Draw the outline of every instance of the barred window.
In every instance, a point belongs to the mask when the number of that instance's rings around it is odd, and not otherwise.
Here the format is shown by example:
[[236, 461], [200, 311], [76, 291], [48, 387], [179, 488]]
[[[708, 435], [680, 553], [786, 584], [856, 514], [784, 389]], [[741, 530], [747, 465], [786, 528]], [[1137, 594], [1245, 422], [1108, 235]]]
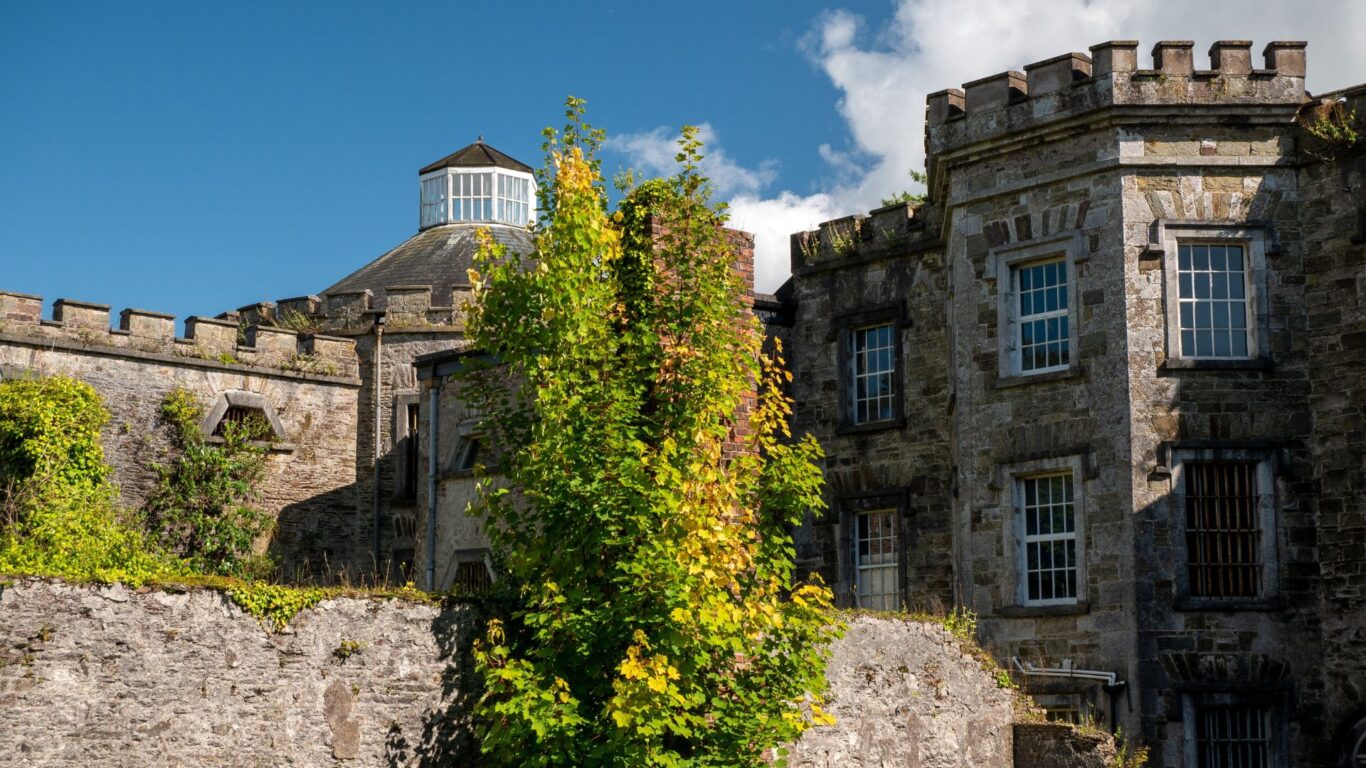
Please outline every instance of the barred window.
[[454, 581], [454, 585], [461, 594], [484, 594], [490, 591], [493, 583], [487, 565], [481, 560], [465, 560], [457, 563], [457, 569]]
[[897, 582], [897, 538], [895, 533], [896, 509], [881, 509], [859, 512], [854, 518], [853, 544], [854, 584], [858, 607], [886, 611], [897, 610], [901, 607]]
[[1272, 764], [1272, 735], [1271, 707], [1258, 704], [1223, 704], [1198, 706], [1196, 711], [1195, 734], [1196, 763], [1199, 768], [1269, 768]]
[[271, 436], [271, 427], [262, 409], [247, 406], [235, 405], [229, 405], [216, 425], [212, 433], [213, 437], [225, 437], [228, 430], [232, 429], [251, 440], [259, 440], [266, 439]]
[[1249, 316], [1246, 259], [1243, 245], [1183, 243], [1179, 245], [1178, 260], [1180, 357], [1192, 358], [1233, 359], [1249, 357]]
[[1017, 479], [1017, 501], [1023, 521], [1022, 558], [1025, 602], [1032, 604], [1055, 604], [1076, 602], [1078, 591], [1077, 531], [1073, 492], [1073, 479], [1070, 473]]
[[1021, 373], [1043, 372], [1067, 368], [1070, 360], [1070, 339], [1067, 274], [1065, 259], [1051, 260], [1012, 268], [1013, 290], [1016, 296], [1016, 357], [1018, 369]]
[[894, 325], [886, 324], [855, 329], [850, 335], [853, 386], [851, 402], [851, 421], [856, 424], [890, 420], [895, 417], [895, 346], [896, 334]]
[[1194, 597], [1236, 598], [1260, 596], [1263, 592], [1261, 501], [1258, 486], [1258, 461], [1189, 461], [1183, 465], [1189, 592]]

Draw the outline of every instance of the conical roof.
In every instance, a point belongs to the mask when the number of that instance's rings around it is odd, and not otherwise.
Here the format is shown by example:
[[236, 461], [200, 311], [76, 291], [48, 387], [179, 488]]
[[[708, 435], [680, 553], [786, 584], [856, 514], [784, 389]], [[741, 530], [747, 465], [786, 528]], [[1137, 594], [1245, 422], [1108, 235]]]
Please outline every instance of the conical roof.
[[533, 173], [533, 168], [484, 143], [481, 136], [479, 140], [441, 159], [422, 168], [418, 173], [421, 175], [444, 168], [494, 167], [527, 173]]
[[323, 291], [329, 293], [369, 290], [374, 294], [375, 308], [382, 309], [386, 305], [385, 288], [397, 286], [431, 286], [433, 304], [442, 305], [449, 301], [453, 287], [468, 287], [468, 270], [478, 249], [476, 233], [480, 228], [488, 228], [496, 241], [505, 245], [513, 252], [528, 253], [533, 249], [533, 239], [529, 229], [509, 225], [482, 223], [455, 223], [436, 226], [425, 229]]

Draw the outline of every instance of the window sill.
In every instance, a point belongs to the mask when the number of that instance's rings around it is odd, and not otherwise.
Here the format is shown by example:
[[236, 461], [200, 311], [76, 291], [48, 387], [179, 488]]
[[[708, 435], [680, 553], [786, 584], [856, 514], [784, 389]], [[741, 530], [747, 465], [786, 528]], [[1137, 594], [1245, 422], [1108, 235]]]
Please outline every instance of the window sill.
[[1015, 374], [997, 378], [994, 383], [994, 389], [1002, 389], [1028, 385], [1038, 383], [1062, 381], [1083, 378], [1085, 371], [1084, 367], [1080, 365], [1075, 365], [1067, 369], [1035, 374]]
[[996, 611], [997, 616], [1005, 618], [1021, 618], [1084, 615], [1089, 613], [1089, 601], [1079, 601], [1072, 604], [1044, 605], [1016, 605], [1004, 606]]
[[855, 423], [842, 423], [836, 429], [836, 435], [844, 435], [866, 433], [903, 428], [905, 424], [905, 418], [895, 418], [887, 420], [854, 424]]
[[[265, 449], [268, 453], [292, 453], [296, 448], [295, 444], [287, 442], [264, 441], [254, 440], [247, 443], [250, 447]], [[215, 445], [222, 445], [226, 444], [226, 440], [222, 437], [214, 435], [204, 437], [205, 443]]]
[[1286, 609], [1285, 601], [1279, 597], [1234, 599], [1186, 597], [1177, 597], [1173, 604], [1173, 610], [1181, 612], [1278, 612]]
[[1168, 358], [1159, 365], [1159, 369], [1164, 371], [1205, 370], [1271, 370], [1275, 367], [1273, 359], [1267, 357], [1246, 359], [1208, 359]]

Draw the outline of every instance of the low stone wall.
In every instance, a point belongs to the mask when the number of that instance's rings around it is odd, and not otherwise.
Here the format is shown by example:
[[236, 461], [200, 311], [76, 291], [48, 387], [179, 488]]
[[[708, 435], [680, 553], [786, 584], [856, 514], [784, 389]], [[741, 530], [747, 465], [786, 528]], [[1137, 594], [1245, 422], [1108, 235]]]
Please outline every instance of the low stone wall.
[[[0, 588], [0, 763], [29, 766], [389, 766], [479, 765], [466, 714], [472, 702], [467, 651], [479, 621], [473, 609], [354, 598], [332, 599], [301, 613], [284, 632], [272, 634], [216, 591], [179, 592], [79, 586], [28, 579]], [[835, 766], [918, 766], [922, 768], [984, 768], [1012, 766], [1014, 696], [937, 625], [859, 616], [833, 650], [827, 708], [839, 719], [835, 726], [813, 730], [790, 751], [793, 768]], [[1028, 755], [1082, 753], [1029, 741]], [[1087, 768], [1101, 763], [1080, 761], [1013, 764]]]

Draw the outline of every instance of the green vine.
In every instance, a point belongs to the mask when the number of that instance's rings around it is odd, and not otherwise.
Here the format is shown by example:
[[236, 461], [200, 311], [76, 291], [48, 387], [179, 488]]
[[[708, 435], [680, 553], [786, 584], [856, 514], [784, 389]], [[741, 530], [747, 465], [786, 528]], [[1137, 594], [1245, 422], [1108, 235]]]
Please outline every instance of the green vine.
[[312, 607], [329, 596], [329, 590], [316, 587], [308, 588], [258, 582], [227, 587], [224, 594], [244, 611], [260, 620], [264, 626], [275, 631], [283, 630], [294, 617], [303, 610]]

